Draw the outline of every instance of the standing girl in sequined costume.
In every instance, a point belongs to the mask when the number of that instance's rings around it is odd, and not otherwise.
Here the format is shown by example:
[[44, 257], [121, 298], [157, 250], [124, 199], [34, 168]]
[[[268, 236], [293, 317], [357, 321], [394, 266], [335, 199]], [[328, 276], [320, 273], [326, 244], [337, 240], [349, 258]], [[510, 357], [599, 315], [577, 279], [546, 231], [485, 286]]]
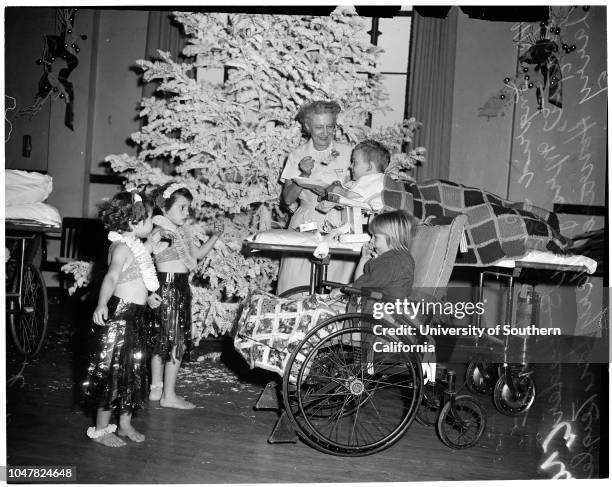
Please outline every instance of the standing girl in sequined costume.
[[160, 187], [154, 200], [162, 215], [153, 216], [154, 229], [149, 239], [152, 247], [160, 286], [161, 305], [150, 313], [148, 322], [152, 352], [151, 369], [151, 385], [150, 400], [160, 400], [160, 406], [181, 409], [193, 409], [195, 405], [176, 395], [175, 388], [176, 380], [183, 356], [191, 344], [191, 291], [189, 285], [189, 273], [196, 268], [198, 260], [204, 258], [212, 249], [222, 230], [219, 226], [202, 247], [196, 247], [192, 237], [184, 226], [189, 216], [189, 208], [193, 198], [190, 192], [184, 184], [173, 183]]
[[[148, 298], [148, 292], [155, 293], [159, 285], [150, 253], [140, 239], [145, 238], [151, 233], [153, 205], [137, 193], [122, 192], [101, 205], [99, 215], [109, 232], [108, 238], [112, 242], [109, 249], [109, 268], [104, 278], [93, 318], [95, 324], [104, 327], [99, 339], [98, 349], [89, 367], [87, 380], [84, 385], [86, 394], [95, 401], [97, 408], [96, 426], [88, 428], [87, 436], [97, 443], [112, 447], [120, 447], [127, 443], [120, 437], [125, 437], [135, 442], [144, 442], [145, 436], [134, 429], [131, 423], [132, 411], [141, 407], [146, 397], [148, 379], [145, 355], [146, 335], [144, 312], [147, 303], [152, 307], [159, 306], [159, 296], [152, 294]], [[119, 428], [110, 422], [113, 411], [119, 413]]]

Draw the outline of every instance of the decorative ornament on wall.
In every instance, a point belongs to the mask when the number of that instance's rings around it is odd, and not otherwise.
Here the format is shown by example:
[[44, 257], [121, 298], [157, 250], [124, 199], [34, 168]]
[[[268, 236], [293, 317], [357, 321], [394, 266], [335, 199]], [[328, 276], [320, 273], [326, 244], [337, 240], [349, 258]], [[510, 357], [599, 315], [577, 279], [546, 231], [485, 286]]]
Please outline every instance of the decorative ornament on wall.
[[[34, 116], [40, 111], [47, 100], [52, 97], [61, 99], [66, 103], [64, 125], [74, 131], [74, 89], [69, 77], [78, 64], [78, 54], [80, 50], [74, 30], [74, 21], [78, 8], [57, 8], [57, 22], [60, 31], [60, 35], [45, 35], [42, 56], [35, 63], [43, 68], [43, 73], [39, 81], [34, 103], [30, 106], [19, 111], [21, 115]], [[57, 63], [65, 64], [57, 72]], [[87, 36], [82, 34], [81, 39], [86, 40]]]
[[[515, 41], [519, 47], [520, 52], [518, 57], [519, 65], [516, 75], [512, 77], [508, 76], [503, 80], [504, 86], [500, 91], [489, 98], [479, 110], [479, 116], [496, 116], [503, 112], [506, 107], [512, 105], [522, 93], [535, 89], [537, 108], [541, 111], [545, 99], [552, 105], [559, 108], [563, 107], [562, 73], [561, 68], [562, 50], [566, 54], [570, 54], [576, 50], [576, 45], [565, 42], [562, 37], [563, 29], [575, 7], [565, 10], [559, 7], [556, 11], [551, 7], [548, 21], [543, 21], [538, 24], [529, 24], [526, 30], [521, 29], [521, 34], [519, 39]], [[589, 7], [584, 6], [583, 11], [588, 13]]]

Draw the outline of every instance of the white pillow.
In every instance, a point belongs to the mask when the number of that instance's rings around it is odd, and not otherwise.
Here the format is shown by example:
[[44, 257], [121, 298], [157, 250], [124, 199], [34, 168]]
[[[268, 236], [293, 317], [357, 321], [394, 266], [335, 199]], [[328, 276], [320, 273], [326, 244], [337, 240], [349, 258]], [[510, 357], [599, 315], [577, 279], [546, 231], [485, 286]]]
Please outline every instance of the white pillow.
[[5, 170], [5, 206], [10, 206], [43, 202], [50, 194], [52, 190], [52, 177], [38, 173], [19, 170]]
[[61, 227], [62, 219], [57, 209], [50, 205], [43, 203], [32, 203], [20, 205], [10, 206], [5, 207], [5, 220], [17, 219], [24, 220], [30, 220], [47, 225], [57, 227]]

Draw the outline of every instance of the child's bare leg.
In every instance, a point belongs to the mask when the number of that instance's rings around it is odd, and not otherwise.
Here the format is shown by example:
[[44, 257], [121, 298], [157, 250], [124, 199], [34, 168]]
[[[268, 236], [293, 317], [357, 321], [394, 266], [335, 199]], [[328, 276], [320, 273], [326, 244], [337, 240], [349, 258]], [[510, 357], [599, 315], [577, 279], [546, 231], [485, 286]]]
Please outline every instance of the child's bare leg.
[[160, 406], [181, 409], [190, 409], [195, 408], [195, 405], [176, 395], [175, 388], [176, 380], [181, 363], [181, 360], [175, 357], [175, 348], [172, 352], [172, 358], [166, 361], [165, 365], [163, 394], [160, 400]]
[[160, 355], [153, 355], [151, 362], [151, 370], [152, 374], [151, 385], [151, 389], [149, 399], [155, 401], [160, 400], [162, 394], [163, 386], [163, 382], [164, 364], [162, 360]]
[[145, 441], [145, 435], [142, 434], [135, 430], [131, 423], [131, 412], [127, 412], [120, 415], [119, 428], [117, 432], [118, 436], [124, 436], [133, 441], [138, 443]]
[[[113, 447], [119, 447], [124, 446], [127, 444], [121, 439], [111, 432], [109, 432], [100, 436], [92, 438], [93, 441], [106, 446]], [[112, 411], [100, 408], [97, 410], [96, 425], [94, 434], [109, 426]]]

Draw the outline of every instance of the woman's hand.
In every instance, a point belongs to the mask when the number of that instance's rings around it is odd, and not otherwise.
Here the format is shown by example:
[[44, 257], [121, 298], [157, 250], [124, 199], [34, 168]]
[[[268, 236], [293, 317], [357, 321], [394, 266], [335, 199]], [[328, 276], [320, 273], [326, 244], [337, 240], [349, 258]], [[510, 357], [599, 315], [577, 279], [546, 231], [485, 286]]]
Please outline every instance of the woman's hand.
[[155, 293], [150, 294], [147, 299], [147, 304], [150, 308], [154, 309], [160, 306], [160, 305], [162, 301], [161, 297], [157, 294]]
[[105, 326], [107, 318], [108, 318], [108, 309], [106, 305], [98, 305], [95, 310], [93, 315], [93, 319], [94, 323], [100, 326]]
[[314, 159], [310, 156], [306, 156], [299, 161], [298, 167], [304, 177], [310, 177], [311, 174], [314, 167]]

